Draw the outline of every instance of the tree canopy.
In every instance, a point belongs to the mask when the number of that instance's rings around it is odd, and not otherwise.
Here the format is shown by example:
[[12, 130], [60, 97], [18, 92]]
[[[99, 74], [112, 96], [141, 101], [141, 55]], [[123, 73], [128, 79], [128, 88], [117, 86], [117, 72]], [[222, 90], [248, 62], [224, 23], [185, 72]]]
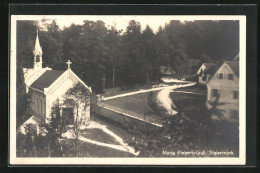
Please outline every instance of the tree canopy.
[[[125, 31], [117, 30], [115, 26], [111, 27], [107, 27], [103, 21], [84, 21], [84, 25], [77, 25], [73, 24], [63, 30], [59, 28], [55, 21], [49, 24], [45, 24], [44, 28], [39, 28], [37, 21], [17, 21], [17, 48], [18, 70], [24, 67], [32, 67], [33, 57], [32, 53], [36, 36], [36, 31], [38, 27], [40, 43], [43, 49], [43, 65], [51, 67], [54, 69], [66, 69], [65, 63], [68, 59], [72, 61], [72, 70], [85, 82], [92, 87], [94, 92], [101, 93], [107, 88], [137, 84], [143, 84], [160, 80], [160, 75], [159, 68], [161, 65], [170, 66], [180, 76], [194, 73], [190, 66], [194, 59], [203, 62], [213, 62], [220, 64], [225, 60], [232, 60], [234, 56], [239, 53], [239, 21], [191, 21], [187, 22], [171, 21], [161, 27], [157, 31], [153, 31], [148, 24], [143, 31], [141, 28], [141, 24], [135, 20], [131, 20]], [[23, 83], [22, 75], [18, 76], [19, 85]]]

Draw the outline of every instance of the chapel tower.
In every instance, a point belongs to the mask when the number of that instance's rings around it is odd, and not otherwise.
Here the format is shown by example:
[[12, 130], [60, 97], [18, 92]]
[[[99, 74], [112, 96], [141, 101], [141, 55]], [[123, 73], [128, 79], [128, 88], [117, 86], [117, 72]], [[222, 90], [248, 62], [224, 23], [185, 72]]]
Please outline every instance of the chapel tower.
[[34, 70], [38, 69], [42, 69], [42, 53], [43, 55], [42, 50], [42, 46], [41, 48], [38, 36], [38, 28], [37, 30], [37, 34], [35, 43], [35, 47], [33, 51], [34, 57], [34, 64], [33, 68]]

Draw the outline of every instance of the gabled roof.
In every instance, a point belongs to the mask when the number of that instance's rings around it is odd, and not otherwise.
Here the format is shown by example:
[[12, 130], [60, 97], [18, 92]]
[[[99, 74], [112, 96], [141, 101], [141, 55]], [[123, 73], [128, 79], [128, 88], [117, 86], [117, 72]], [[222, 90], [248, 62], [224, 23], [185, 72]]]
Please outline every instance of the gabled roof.
[[237, 61], [225, 61], [225, 62], [231, 69], [238, 78], [239, 76], [239, 62]]
[[65, 71], [53, 70], [48, 70], [44, 72], [30, 87], [41, 91], [44, 91], [44, 88], [48, 88], [52, 83], [62, 75]]
[[209, 68], [213, 66], [217, 66], [216, 65], [215, 63], [205, 63], [201, 64], [203, 65], [207, 68]]
[[207, 83], [207, 84], [210, 83], [211, 80], [217, 75], [220, 70], [222, 70], [225, 65], [226, 65], [234, 72], [235, 76], [237, 76], [239, 79], [239, 62], [237, 61], [225, 61], [218, 69], [213, 76]]
[[214, 63], [203, 63], [198, 70], [197, 73], [198, 75], [200, 72], [202, 67], [205, 66], [204, 74], [207, 74], [205, 73], [213, 75], [217, 70], [217, 65]]
[[234, 59], [234, 61], [239, 61], [239, 52]]

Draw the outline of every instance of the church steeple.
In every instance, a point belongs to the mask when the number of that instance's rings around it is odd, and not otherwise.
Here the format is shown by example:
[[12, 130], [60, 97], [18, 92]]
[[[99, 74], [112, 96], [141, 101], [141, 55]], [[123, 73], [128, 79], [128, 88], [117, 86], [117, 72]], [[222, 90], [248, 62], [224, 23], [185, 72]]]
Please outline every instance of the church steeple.
[[40, 45], [38, 34], [38, 28], [37, 30], [37, 34], [35, 43], [35, 47], [33, 51], [34, 57], [34, 69], [41, 69], [42, 67], [42, 56], [43, 52], [42, 54], [42, 49]]

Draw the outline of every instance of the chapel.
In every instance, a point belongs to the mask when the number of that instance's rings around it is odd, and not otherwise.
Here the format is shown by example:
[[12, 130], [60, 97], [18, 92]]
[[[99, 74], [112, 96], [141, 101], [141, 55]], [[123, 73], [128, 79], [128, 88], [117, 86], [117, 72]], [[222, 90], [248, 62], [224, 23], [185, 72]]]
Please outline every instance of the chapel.
[[[37, 34], [34, 48], [33, 53], [33, 68], [23, 68], [24, 75], [24, 79], [26, 87], [26, 91], [30, 98], [29, 107], [29, 113], [32, 117], [23, 124], [23, 127], [30, 123], [35, 124], [46, 123], [50, 120], [51, 116], [52, 107], [55, 105], [61, 105], [61, 116], [66, 119], [67, 123], [72, 123], [75, 119], [75, 108], [72, 106], [64, 106], [63, 102], [67, 101], [65, 97], [65, 93], [70, 89], [77, 85], [80, 85], [89, 91], [89, 93], [92, 93], [91, 87], [89, 87], [72, 71], [70, 67], [72, 63], [68, 59], [67, 66], [67, 70], [54, 70], [47, 67], [43, 69], [43, 57], [42, 59], [43, 52], [41, 47], [37, 29]], [[90, 117], [90, 96], [89, 99], [85, 102], [81, 104], [78, 115], [81, 115], [80, 120], [82, 124], [87, 123]]]

